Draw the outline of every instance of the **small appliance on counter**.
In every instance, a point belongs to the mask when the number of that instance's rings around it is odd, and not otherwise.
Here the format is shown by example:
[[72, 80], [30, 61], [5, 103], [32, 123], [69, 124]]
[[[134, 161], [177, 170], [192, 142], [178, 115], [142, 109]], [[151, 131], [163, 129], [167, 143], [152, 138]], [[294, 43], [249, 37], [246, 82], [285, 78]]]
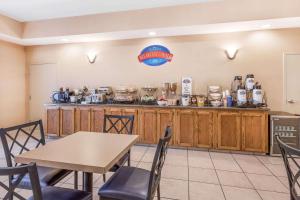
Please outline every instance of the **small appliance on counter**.
[[92, 103], [101, 104], [101, 103], [105, 103], [108, 99], [112, 98], [112, 93], [113, 95], [112, 88], [107, 86], [108, 87], [100, 87], [97, 89], [94, 90], [97, 91], [93, 94], [92, 95]]
[[267, 106], [266, 101], [266, 99], [264, 91], [263, 92], [262, 87], [257, 81], [255, 84], [255, 79], [253, 74], [247, 74], [244, 82], [243, 84], [242, 77], [243, 76], [235, 76], [233, 81], [231, 85], [231, 97], [233, 104], [234, 105], [238, 107], [245, 108], [265, 107]]
[[290, 146], [291, 146], [298, 149], [300, 148], [300, 136], [299, 138], [300, 132], [300, 116], [296, 116], [296, 115], [285, 112], [270, 112], [269, 117], [269, 126], [270, 148], [270, 155], [280, 155], [280, 151], [275, 135], [279, 135], [282, 140], [283, 141]]
[[237, 106], [246, 106], [247, 104], [247, 93], [244, 85], [240, 85], [239, 87], [238, 85], [237, 96]]
[[132, 104], [138, 101], [137, 90], [136, 88], [129, 87], [125, 86], [121, 86], [115, 89], [115, 95], [113, 99], [113, 102], [110, 103]]
[[156, 92], [158, 88], [150, 86], [146, 86], [142, 88], [140, 89], [142, 89], [141, 96], [140, 100], [141, 104], [151, 105], [155, 105], [157, 104], [156, 97]]
[[173, 82], [172, 83], [166, 82], [162, 84], [164, 85], [163, 86], [161, 91], [162, 93], [162, 95], [158, 98], [157, 103], [158, 105], [165, 106], [174, 106], [178, 105], [178, 97], [176, 91], [177, 93], [177, 83]]
[[248, 74], [246, 75], [245, 84], [245, 89], [249, 91], [253, 90], [254, 84], [255, 86], [255, 82], [254, 75], [252, 74]]
[[263, 105], [265, 100], [264, 97], [264, 95], [261, 85], [258, 84], [258, 82], [253, 86], [252, 95], [252, 103], [255, 105]]
[[242, 79], [243, 79], [242, 76], [235, 76], [233, 81], [231, 85], [231, 94], [234, 102], [238, 101], [237, 100], [237, 93], [238, 87], [242, 85], [243, 84]]
[[70, 98], [69, 96], [69, 92], [70, 93], [68, 88], [67, 87], [65, 91], [62, 87], [58, 90], [60, 91], [56, 91], [52, 93], [51, 99], [53, 103], [68, 103]]
[[99, 87], [98, 89], [98, 91], [100, 94], [111, 95], [113, 93], [112, 88], [113, 87], [107, 86], [103, 87]]

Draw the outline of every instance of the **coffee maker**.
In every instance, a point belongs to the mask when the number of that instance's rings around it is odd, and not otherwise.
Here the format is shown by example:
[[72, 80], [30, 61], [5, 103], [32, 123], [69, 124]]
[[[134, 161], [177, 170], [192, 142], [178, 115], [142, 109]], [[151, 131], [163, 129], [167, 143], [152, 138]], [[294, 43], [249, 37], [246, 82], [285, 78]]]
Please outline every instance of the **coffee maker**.
[[177, 83], [175, 82], [167, 82], [163, 83], [162, 91], [162, 95], [160, 99], [163, 100], [167, 101], [167, 105], [170, 106], [174, 106], [178, 104], [178, 97], [176, 91], [177, 93]]

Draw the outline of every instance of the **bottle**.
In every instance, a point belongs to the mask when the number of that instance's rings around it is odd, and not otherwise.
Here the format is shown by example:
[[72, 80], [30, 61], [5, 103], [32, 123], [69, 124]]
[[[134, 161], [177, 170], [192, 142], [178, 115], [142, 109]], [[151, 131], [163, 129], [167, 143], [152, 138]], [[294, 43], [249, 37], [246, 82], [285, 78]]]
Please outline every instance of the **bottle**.
[[234, 103], [235, 105], [237, 101], [237, 94], [238, 86], [242, 85], [242, 78], [243, 80], [242, 76], [235, 76], [233, 81], [231, 85], [231, 92], [232, 100]]
[[249, 74], [246, 76], [245, 83], [246, 90], [248, 90], [248, 91], [253, 89], [254, 83], [255, 85], [254, 79], [254, 75], [253, 74]]
[[260, 86], [257, 82], [254, 86], [253, 93], [252, 98], [253, 96], [253, 104], [255, 105], [259, 105], [263, 103], [263, 92], [261, 86], [261, 84]]
[[234, 80], [231, 85], [231, 92], [236, 92], [238, 88], [238, 86], [242, 84], [242, 76], [236, 76], [235, 75]]
[[225, 98], [227, 98], [227, 107], [232, 107], [233, 105], [233, 99], [231, 95], [229, 95]]
[[222, 96], [223, 106], [226, 107], [227, 107], [227, 98], [226, 93], [227, 92], [223, 91]]
[[245, 86], [241, 85], [238, 87], [237, 94], [237, 104], [238, 106], [242, 106], [246, 104], [247, 102], [247, 95], [246, 91]]

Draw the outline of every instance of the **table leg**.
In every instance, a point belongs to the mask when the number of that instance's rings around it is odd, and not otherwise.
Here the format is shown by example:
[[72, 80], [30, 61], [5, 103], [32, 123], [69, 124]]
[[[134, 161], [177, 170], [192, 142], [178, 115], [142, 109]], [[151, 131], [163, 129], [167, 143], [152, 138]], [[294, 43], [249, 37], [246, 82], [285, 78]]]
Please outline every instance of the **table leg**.
[[93, 173], [87, 172], [83, 172], [83, 191], [92, 192], [93, 188]]

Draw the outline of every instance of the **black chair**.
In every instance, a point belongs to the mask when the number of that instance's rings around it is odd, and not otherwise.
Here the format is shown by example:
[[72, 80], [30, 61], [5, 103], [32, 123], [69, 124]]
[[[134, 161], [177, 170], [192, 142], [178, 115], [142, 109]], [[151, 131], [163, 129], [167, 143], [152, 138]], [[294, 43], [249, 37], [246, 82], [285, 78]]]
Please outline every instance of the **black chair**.
[[146, 170], [140, 168], [123, 166], [101, 187], [98, 193], [101, 200], [152, 200], [155, 195], [156, 190], [157, 192], [157, 196], [160, 200], [160, 183], [162, 167], [163, 167], [167, 152], [168, 145], [171, 139], [172, 134], [170, 127], [167, 127], [164, 137], [160, 139], [157, 147], [152, 166], [151, 171]]
[[289, 146], [282, 141], [278, 135], [276, 137], [283, 159], [286, 170], [289, 183], [290, 195], [290, 199], [293, 200], [298, 200], [300, 199], [300, 195], [298, 193], [300, 190], [300, 184], [298, 180], [300, 176], [300, 164], [299, 166], [300, 158], [300, 150], [293, 147]]
[[[104, 117], [104, 121], [103, 132], [106, 133], [113, 132], [111, 133], [124, 134], [129, 134], [131, 135], [133, 131], [134, 119], [134, 115], [123, 116], [119, 115], [105, 115]], [[130, 165], [130, 151], [129, 151], [108, 171], [115, 172], [116, 172], [120, 167], [125, 165], [126, 161], [127, 162], [129, 167]], [[103, 178], [104, 183], [106, 181], [106, 177], [104, 173]]]
[[4, 190], [8, 192], [4, 196], [3, 200], [13, 200], [15, 196], [16, 198], [22, 200], [26, 199], [15, 191], [15, 190], [22, 181], [25, 176], [29, 176], [30, 181], [31, 183], [33, 196], [28, 199], [31, 200], [92, 200], [92, 196], [90, 193], [82, 191], [69, 189], [65, 188], [51, 187], [46, 187], [42, 189], [41, 188], [38, 175], [36, 164], [32, 163], [28, 165], [24, 165], [16, 167], [0, 168], [0, 176], [16, 177], [16, 181], [12, 183], [11, 181], [8, 186], [2, 182], [0, 182], [0, 187], [4, 188]]
[[[18, 155], [30, 150], [38, 147], [41, 145], [45, 145], [45, 138], [43, 126], [41, 120], [20, 125], [16, 126], [2, 129], [0, 129], [0, 136], [5, 155], [6, 160], [7, 164], [7, 167], [15, 167], [19, 165], [14, 162], [14, 157]], [[68, 170], [64, 170], [45, 167], [40, 167], [39, 165], [38, 169], [38, 174], [40, 179], [40, 183], [41, 187], [52, 186], [56, 184], [65, 177], [73, 171]], [[28, 175], [24, 177], [18, 185], [19, 188], [26, 189], [31, 189], [30, 179]], [[75, 174], [75, 188], [77, 189], [78, 185], [77, 178], [77, 171]], [[18, 180], [12, 175], [9, 180], [13, 183]], [[38, 131], [38, 137], [34, 133]]]

